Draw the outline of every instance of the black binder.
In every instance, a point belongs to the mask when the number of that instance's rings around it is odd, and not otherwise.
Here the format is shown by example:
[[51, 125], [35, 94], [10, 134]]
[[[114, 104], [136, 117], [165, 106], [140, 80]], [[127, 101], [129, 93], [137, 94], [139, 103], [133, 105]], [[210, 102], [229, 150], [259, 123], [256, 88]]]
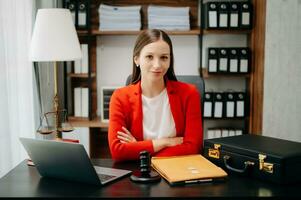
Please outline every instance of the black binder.
[[232, 29], [238, 29], [239, 27], [240, 18], [239, 11], [240, 6], [239, 4], [241, 3], [237, 2], [230, 2], [229, 11], [229, 27]]
[[77, 28], [77, 3], [79, 3], [75, 0], [65, 0], [63, 3], [63, 7], [69, 9], [71, 13], [73, 22], [74, 22], [74, 24]]
[[235, 48], [230, 48], [228, 49], [229, 53], [229, 72], [232, 73], [238, 73], [239, 56], [239, 49]]
[[204, 11], [203, 9], [204, 16], [203, 14], [205, 21], [204, 19], [205, 24], [205, 28], [208, 29], [216, 29], [218, 26], [218, 2], [208, 2], [204, 4]]
[[242, 118], [246, 116], [246, 93], [244, 92], [236, 92], [234, 98], [236, 99], [235, 108], [236, 108], [235, 115], [236, 118]]
[[229, 26], [229, 3], [227, 2], [220, 2], [218, 5], [218, 28], [221, 29], [227, 29]]
[[213, 102], [214, 102], [213, 111], [213, 117], [216, 118], [222, 118], [224, 116], [223, 113], [223, 103], [224, 105], [223, 100], [224, 100], [223, 97], [223, 93], [216, 92], [218, 93], [214, 93]]
[[78, 11], [77, 15], [78, 21], [77, 20], [78, 29], [88, 29], [89, 27], [89, 1], [87, 0], [79, 0], [78, 3]]
[[212, 118], [213, 116], [213, 97], [214, 93], [212, 92], [205, 92], [204, 101], [204, 106], [203, 117], [206, 118]]
[[242, 4], [241, 2], [240, 11], [240, 28], [243, 29], [251, 29], [252, 27], [252, 22], [253, 8], [251, 3], [249, 2], [243, 2]]
[[225, 94], [224, 92], [225, 100], [225, 117], [228, 118], [234, 118], [235, 116], [235, 110], [236, 112], [235, 105], [235, 97], [234, 93], [230, 92], [226, 92]]
[[218, 57], [218, 53], [219, 49], [217, 48], [208, 48], [208, 73], [217, 73], [218, 71], [218, 64], [219, 62]]
[[249, 73], [250, 69], [250, 52], [249, 48], [240, 48], [239, 55], [239, 72], [242, 73]]
[[228, 71], [229, 60], [228, 59], [228, 49], [226, 48], [221, 48], [220, 47], [219, 52], [218, 56], [219, 58], [218, 72], [223, 73], [227, 73]]

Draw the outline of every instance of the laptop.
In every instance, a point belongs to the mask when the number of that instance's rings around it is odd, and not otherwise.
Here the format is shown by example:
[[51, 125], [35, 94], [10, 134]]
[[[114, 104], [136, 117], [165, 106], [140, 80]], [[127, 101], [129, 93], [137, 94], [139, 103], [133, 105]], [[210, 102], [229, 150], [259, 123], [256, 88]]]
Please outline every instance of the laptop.
[[59, 141], [43, 140], [24, 138], [20, 138], [21, 142], [25, 148], [29, 156], [32, 160], [41, 176], [61, 179], [86, 183], [96, 185], [103, 185], [125, 176], [131, 173], [131, 171], [127, 170], [94, 166], [92, 165], [91, 161], [86, 152], [82, 144], [61, 142]]

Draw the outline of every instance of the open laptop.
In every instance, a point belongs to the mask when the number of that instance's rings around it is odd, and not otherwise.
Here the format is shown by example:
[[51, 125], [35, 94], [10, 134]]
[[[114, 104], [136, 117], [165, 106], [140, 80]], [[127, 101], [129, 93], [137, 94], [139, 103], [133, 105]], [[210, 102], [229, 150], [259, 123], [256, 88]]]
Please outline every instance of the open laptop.
[[87, 183], [97, 185], [102, 185], [118, 179], [131, 173], [131, 171], [112, 168], [108, 168], [96, 166], [93, 166], [82, 144], [74, 143], [69, 143], [57, 141], [43, 140], [24, 138], [20, 138], [21, 143], [22, 143], [31, 159], [32, 159], [37, 169], [41, 176], [46, 177], [57, 178], [67, 180]]

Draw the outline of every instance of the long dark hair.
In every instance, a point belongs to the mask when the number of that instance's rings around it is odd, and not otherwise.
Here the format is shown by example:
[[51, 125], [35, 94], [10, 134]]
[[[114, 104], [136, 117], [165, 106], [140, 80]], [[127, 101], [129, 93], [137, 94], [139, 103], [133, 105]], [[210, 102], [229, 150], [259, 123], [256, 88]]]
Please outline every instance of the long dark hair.
[[177, 80], [174, 71], [174, 59], [173, 52], [172, 43], [169, 37], [164, 31], [156, 29], [150, 29], [142, 32], [138, 37], [136, 41], [135, 46], [133, 52], [133, 67], [132, 78], [131, 83], [136, 83], [141, 80], [141, 74], [140, 67], [137, 67], [134, 61], [135, 57], [140, 55], [140, 53], [144, 46], [157, 41], [161, 39], [166, 42], [169, 46], [170, 50], [170, 65], [167, 72], [164, 76], [165, 79], [172, 80]]

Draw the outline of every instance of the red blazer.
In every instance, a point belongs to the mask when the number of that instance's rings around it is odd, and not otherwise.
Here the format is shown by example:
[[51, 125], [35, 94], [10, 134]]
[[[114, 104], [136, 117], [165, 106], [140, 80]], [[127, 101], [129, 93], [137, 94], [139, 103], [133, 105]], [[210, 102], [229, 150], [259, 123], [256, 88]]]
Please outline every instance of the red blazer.
[[[108, 139], [112, 158], [119, 161], [124, 160], [135, 160], [139, 158], [139, 153], [144, 150], [149, 151], [152, 156], [169, 156], [193, 154], [199, 153], [201, 151], [203, 143], [203, 135], [202, 120], [200, 102], [200, 96], [195, 86], [193, 85], [181, 82], [167, 80], [166, 85], [171, 110], [174, 120], [177, 134], [175, 135], [184, 137], [183, 143], [172, 147], [167, 147], [156, 153], [154, 152], [153, 145], [151, 140], [143, 140], [143, 120], [141, 90], [141, 82], [134, 84], [115, 90], [110, 100], [109, 121], [109, 126]], [[136, 139], [137, 143], [121, 143], [117, 137], [117, 131], [121, 131], [122, 126], [126, 127]]]

